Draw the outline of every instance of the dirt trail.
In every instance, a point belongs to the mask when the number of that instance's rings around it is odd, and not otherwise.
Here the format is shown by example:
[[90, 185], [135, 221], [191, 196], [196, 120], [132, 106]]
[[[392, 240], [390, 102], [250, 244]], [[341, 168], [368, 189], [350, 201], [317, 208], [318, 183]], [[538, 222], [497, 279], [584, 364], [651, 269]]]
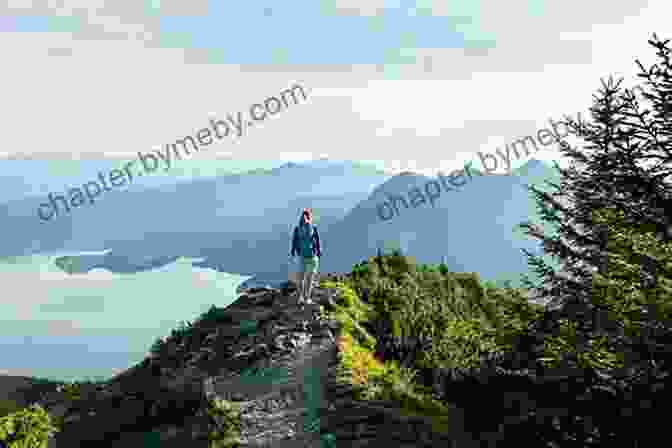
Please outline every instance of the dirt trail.
[[[262, 288], [248, 291], [213, 321], [195, 325], [188, 337], [175, 337], [165, 344], [158, 354], [105, 385], [102, 391], [81, 391], [88, 398], [76, 401], [77, 407], [61, 393], [49, 394], [41, 401], [54, 417], [64, 417], [65, 429], [57, 436], [60, 446], [131, 447], [161, 446], [167, 448], [189, 446], [207, 436], [211, 429], [211, 420], [200, 414], [176, 413], [176, 409], [202, 405], [205, 397], [237, 402], [241, 408], [241, 447], [315, 448], [330, 447], [320, 439], [320, 409], [326, 409], [327, 384], [337, 354], [334, 333], [338, 325], [319, 316], [320, 303], [328, 307], [337, 300], [337, 291], [316, 287], [313, 291], [314, 304], [300, 308], [296, 302], [296, 295], [283, 290]], [[455, 411], [455, 436], [460, 439], [463, 434], [463, 412]], [[478, 444], [461, 441], [453, 446], [469, 448]], [[50, 439], [49, 448], [56, 447], [56, 439]], [[344, 410], [346, 417], [351, 417], [350, 410]], [[335, 433], [340, 429], [337, 425], [331, 429]]]
[[[321, 448], [318, 409], [323, 402], [324, 390], [322, 376], [327, 372], [329, 363], [336, 355], [336, 349], [332, 334], [317, 322], [318, 304], [310, 305], [301, 310], [293, 304], [291, 311], [293, 320], [313, 329], [307, 333], [294, 332], [296, 338], [292, 341], [298, 345], [289, 352], [277, 357], [273, 356], [257, 365], [259, 369], [256, 375], [216, 376], [211, 378], [209, 388], [214, 397], [240, 402], [241, 410], [241, 442], [243, 446], [253, 447], [304, 448]], [[295, 301], [295, 297], [286, 299]]]

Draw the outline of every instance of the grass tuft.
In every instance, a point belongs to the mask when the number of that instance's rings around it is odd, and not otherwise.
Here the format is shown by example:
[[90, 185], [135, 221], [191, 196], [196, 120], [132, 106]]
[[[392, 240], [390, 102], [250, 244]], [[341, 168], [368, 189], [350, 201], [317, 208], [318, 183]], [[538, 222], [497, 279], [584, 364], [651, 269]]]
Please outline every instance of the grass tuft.
[[208, 438], [209, 448], [236, 448], [240, 447], [240, 433], [241, 429], [240, 410], [239, 405], [226, 400], [214, 399], [208, 401], [208, 407], [207, 411], [215, 428], [210, 433]]

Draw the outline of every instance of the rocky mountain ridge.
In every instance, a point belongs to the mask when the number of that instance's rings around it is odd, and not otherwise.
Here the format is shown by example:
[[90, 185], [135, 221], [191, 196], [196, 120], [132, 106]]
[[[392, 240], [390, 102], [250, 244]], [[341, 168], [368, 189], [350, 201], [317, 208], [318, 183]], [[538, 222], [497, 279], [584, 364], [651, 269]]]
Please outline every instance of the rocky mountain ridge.
[[[347, 302], [341, 290], [319, 286], [322, 280], [343, 281], [347, 275], [318, 274], [318, 283], [313, 291], [313, 304], [301, 306], [297, 303], [296, 288], [287, 282], [282, 288], [249, 288], [231, 305], [222, 309], [214, 307], [194, 322], [172, 332], [170, 336], [156, 342], [145, 360], [108, 381], [81, 385], [75, 390], [69, 385], [46, 384], [21, 390], [25, 402], [42, 405], [60, 430], [49, 441], [47, 448], [90, 447], [103, 448], [192, 447], [241, 447], [319, 448], [337, 446], [370, 447], [386, 444], [397, 447], [450, 448], [459, 440], [460, 445], [469, 448], [478, 446], [464, 430], [464, 411], [452, 405], [446, 418], [451, 428], [437, 430], [432, 416], [405, 413], [400, 403], [385, 401], [362, 401], [348, 381], [348, 370], [340, 362], [341, 323], [327, 314]], [[211, 437], [217, 433], [235, 438], [234, 444], [214, 444]], [[227, 412], [235, 407], [235, 415]]]
[[337, 324], [323, 319], [319, 311], [320, 305], [327, 306], [335, 300], [335, 292], [315, 287], [314, 293], [315, 304], [299, 308], [291, 284], [284, 288], [255, 288], [248, 290], [226, 309], [213, 309], [212, 318], [190, 324], [183, 332], [175, 331], [153, 350], [153, 354], [142, 362], [104, 383], [81, 386], [76, 400], [68, 399], [64, 390], [23, 390], [22, 394], [33, 394], [28, 401], [42, 405], [56, 421], [62, 422], [62, 429], [50, 442], [49, 447], [90, 446], [147, 446], [147, 439], [151, 435], [164, 446], [191, 446], [199, 440], [202, 444], [214, 425], [202, 411], [208, 399], [229, 400], [239, 403], [241, 411], [241, 446], [319, 446], [319, 434], [306, 418], [317, 410], [306, 408], [305, 372], [327, 370], [319, 367], [335, 356], [334, 334]]

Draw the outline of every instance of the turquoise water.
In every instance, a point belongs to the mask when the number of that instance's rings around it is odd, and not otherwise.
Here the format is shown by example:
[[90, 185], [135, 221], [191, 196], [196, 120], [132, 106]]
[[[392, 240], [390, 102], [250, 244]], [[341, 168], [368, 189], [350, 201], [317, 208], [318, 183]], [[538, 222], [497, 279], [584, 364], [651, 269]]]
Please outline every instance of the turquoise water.
[[168, 336], [173, 328], [177, 328], [180, 321], [192, 321], [212, 306], [225, 307], [237, 298], [236, 287], [249, 277], [230, 274], [193, 266], [199, 259], [182, 258], [168, 265], [148, 271], [132, 274], [119, 274], [98, 268], [83, 274], [68, 274], [55, 264], [59, 255], [36, 255], [0, 260], [0, 282], [4, 286], [0, 307], [0, 374], [35, 376], [61, 380], [106, 379], [141, 361], [157, 337]]

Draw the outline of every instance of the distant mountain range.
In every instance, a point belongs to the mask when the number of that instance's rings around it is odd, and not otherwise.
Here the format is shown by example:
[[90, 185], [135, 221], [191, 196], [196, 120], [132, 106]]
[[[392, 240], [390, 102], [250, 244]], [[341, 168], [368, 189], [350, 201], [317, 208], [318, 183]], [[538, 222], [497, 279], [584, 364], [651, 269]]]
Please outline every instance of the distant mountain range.
[[[415, 187], [424, 192], [426, 183], [436, 179], [409, 173], [398, 175], [376, 188], [368, 198], [360, 203], [324, 235], [325, 254], [322, 270], [340, 272], [376, 252], [377, 248], [399, 247], [422, 263], [438, 264], [445, 259], [450, 270], [462, 272], [477, 272], [484, 278], [495, 280], [508, 279], [516, 280], [521, 272], [529, 272], [522, 248], [539, 253], [537, 241], [524, 238], [522, 232], [514, 232], [514, 226], [531, 218], [538, 222], [535, 204], [525, 188], [525, 184], [543, 186], [543, 180], [558, 181], [560, 176], [555, 169], [538, 160], [531, 160], [510, 175], [476, 175], [458, 191], [441, 193], [433, 208], [429, 203], [413, 208], [409, 200], [408, 192]], [[409, 203], [407, 209], [398, 201], [399, 214], [385, 221], [378, 214], [376, 206], [388, 200], [389, 195], [405, 197]]]
[[[68, 153], [45, 153], [41, 154], [14, 154], [10, 157], [0, 158], [0, 203], [24, 199], [36, 196], [45, 196], [50, 192], [61, 192], [70, 187], [77, 187], [88, 181], [96, 180], [99, 172], [107, 173], [113, 169], [120, 169], [129, 161], [137, 160], [137, 154], [126, 154], [122, 157], [95, 158], [91, 155], [81, 155], [81, 159], [73, 159], [73, 155]], [[130, 192], [189, 182], [197, 178], [210, 178], [224, 176], [247, 171], [267, 171], [269, 168], [250, 168], [259, 165], [270, 167], [277, 166], [277, 161], [247, 161], [188, 159], [173, 164], [168, 171], [160, 167], [149, 175], [134, 177], [132, 184], [123, 186], [121, 190]], [[135, 165], [133, 170], [140, 170]]]
[[444, 259], [452, 271], [479, 272], [484, 279], [517, 279], [520, 273], [529, 272], [521, 247], [539, 253], [537, 241], [522, 238], [522, 232], [514, 232], [514, 226], [537, 215], [535, 205], [524, 186], [527, 182], [538, 186], [546, 179], [558, 182], [559, 176], [555, 169], [541, 161], [531, 160], [510, 175], [483, 175], [472, 169], [475, 177], [456, 192], [443, 192], [433, 206], [426, 204], [401, 210], [399, 216], [383, 221], [375, 207], [393, 195], [402, 195], [408, 200], [410, 190], [416, 187], [423, 191], [426, 183], [437, 179], [409, 172], [391, 176], [373, 167], [353, 162], [319, 160], [301, 164], [291, 162], [275, 168], [201, 179], [137, 191], [110, 191], [97, 204], [81, 206], [51, 222], [40, 221], [34, 210], [44, 198], [29, 198], [0, 205], [0, 211], [5, 227], [0, 255], [8, 256], [59, 250], [111, 250], [95, 265], [115, 271], [152, 268], [180, 257], [205, 257], [201, 265], [241, 275], [256, 275], [258, 281], [276, 281], [286, 279], [291, 232], [303, 207], [314, 208], [325, 254], [320, 265], [321, 272], [348, 272], [353, 265], [374, 254], [377, 248], [400, 247], [422, 263], [439, 263]]
[[109, 191], [96, 203], [83, 205], [50, 221], [41, 221], [36, 212], [38, 205], [46, 200], [44, 196], [35, 196], [9, 201], [0, 205], [0, 213], [5, 229], [0, 241], [0, 256], [26, 255], [40, 252], [112, 249], [112, 254], [130, 259], [169, 259], [174, 256], [198, 256], [202, 250], [231, 246], [241, 239], [262, 241], [270, 236], [285, 238], [298, 218], [302, 207], [314, 208], [320, 225], [328, 226], [344, 216], [347, 211], [366, 197], [373, 187], [390, 178], [375, 168], [352, 162], [337, 162], [320, 160], [304, 165], [289, 163], [273, 169], [256, 169], [251, 172], [199, 179], [138, 190]]
[[[520, 249], [524, 248], [533, 253], [540, 253], [538, 241], [525, 238], [522, 231], [514, 231], [515, 225], [530, 219], [540, 224], [535, 204], [524, 185], [529, 184], [545, 189], [544, 180], [558, 183], [559, 175], [554, 168], [539, 160], [532, 160], [508, 175], [483, 175], [477, 171], [473, 179], [458, 192], [443, 193], [433, 208], [428, 204], [402, 210], [400, 215], [384, 222], [377, 214], [376, 205], [386, 200], [389, 195], [407, 194], [410, 189], [417, 187], [424, 191], [425, 183], [435, 179], [412, 173], [402, 173], [380, 184], [367, 197], [356, 204], [344, 217], [324, 228], [319, 227], [324, 254], [320, 267], [320, 272], [349, 272], [353, 265], [376, 253], [377, 248], [399, 247], [422, 263], [439, 263], [445, 260], [450, 270], [462, 272], [478, 272], [483, 279], [496, 281], [511, 280], [514, 286], [519, 285], [520, 274], [529, 272], [526, 258]], [[256, 241], [250, 246], [243, 238], [228, 249], [219, 249], [208, 258], [209, 263], [221, 262], [224, 270], [238, 266], [244, 269], [243, 273], [257, 274], [256, 279], [251, 279], [240, 286], [274, 285], [287, 279], [287, 252], [289, 248], [289, 235]], [[548, 232], [552, 231], [547, 225], [542, 225]]]

